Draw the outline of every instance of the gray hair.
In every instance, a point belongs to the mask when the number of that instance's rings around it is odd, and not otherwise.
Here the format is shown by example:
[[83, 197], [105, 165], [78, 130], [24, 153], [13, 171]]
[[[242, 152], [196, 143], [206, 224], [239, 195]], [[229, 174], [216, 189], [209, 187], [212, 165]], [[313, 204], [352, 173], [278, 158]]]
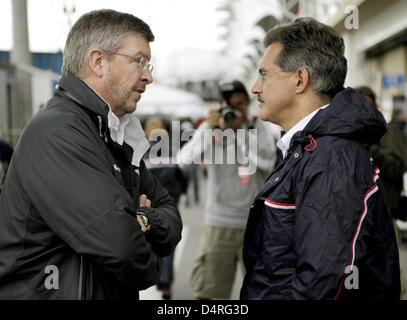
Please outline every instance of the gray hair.
[[283, 47], [277, 58], [275, 63], [284, 71], [289, 72], [293, 72], [301, 68], [306, 68], [309, 74], [312, 87], [318, 95], [333, 97], [337, 92], [342, 91], [347, 72], [347, 61], [344, 55], [344, 42], [341, 36], [332, 28], [327, 25], [323, 24], [312, 18], [299, 18], [290, 24], [279, 26], [268, 31], [264, 39], [264, 46], [267, 47], [276, 42], [281, 43]]
[[94, 48], [98, 48], [105, 51], [115, 51], [121, 47], [121, 43], [124, 36], [130, 33], [135, 33], [140, 35], [150, 42], [154, 40], [154, 36], [149, 26], [142, 20], [130, 14], [105, 9], [103, 10], [95, 10], [81, 16], [73, 26], [68, 35], [64, 49], [62, 71], [64, 73], [71, 73], [77, 76], [82, 76], [88, 63], [88, 52]]

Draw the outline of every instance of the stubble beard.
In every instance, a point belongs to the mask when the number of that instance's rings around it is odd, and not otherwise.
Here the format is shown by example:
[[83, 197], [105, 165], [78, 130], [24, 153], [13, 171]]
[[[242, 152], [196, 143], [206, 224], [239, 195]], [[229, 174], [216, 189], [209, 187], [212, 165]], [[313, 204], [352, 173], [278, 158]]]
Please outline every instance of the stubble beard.
[[137, 102], [130, 102], [130, 106], [127, 102], [129, 98], [133, 92], [133, 87], [130, 88], [122, 86], [118, 86], [113, 76], [108, 79], [106, 88], [108, 95], [109, 99], [111, 102], [111, 108], [114, 108], [119, 117], [125, 114], [134, 112], [136, 108]]

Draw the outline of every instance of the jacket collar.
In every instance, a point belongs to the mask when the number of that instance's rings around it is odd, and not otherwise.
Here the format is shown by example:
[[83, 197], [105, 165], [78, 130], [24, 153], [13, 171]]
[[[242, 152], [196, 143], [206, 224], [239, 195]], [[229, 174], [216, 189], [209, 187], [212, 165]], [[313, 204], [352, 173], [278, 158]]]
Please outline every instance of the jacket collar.
[[277, 147], [282, 151], [283, 158], [285, 158], [290, 147], [293, 136], [298, 132], [303, 130], [318, 111], [324, 109], [330, 105], [328, 104], [325, 105], [315, 110], [306, 116], [297, 123], [287, 132], [283, 135], [277, 143]]
[[109, 109], [108, 104], [93, 90], [83, 81], [74, 75], [69, 73], [64, 73], [59, 82], [59, 86], [65, 91], [77, 99], [81, 106], [98, 115], [102, 116], [107, 123], [107, 116]]

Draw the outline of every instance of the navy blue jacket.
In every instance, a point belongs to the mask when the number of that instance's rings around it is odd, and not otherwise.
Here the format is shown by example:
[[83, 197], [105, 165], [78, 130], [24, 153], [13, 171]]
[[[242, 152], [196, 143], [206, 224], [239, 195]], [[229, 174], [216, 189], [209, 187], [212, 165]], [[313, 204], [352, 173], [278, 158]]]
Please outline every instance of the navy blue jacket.
[[378, 169], [373, 166], [368, 153], [363, 145], [375, 143], [386, 131], [386, 124], [382, 115], [361, 95], [350, 87], [335, 95], [328, 107], [319, 111], [303, 130], [293, 136], [287, 156], [276, 168], [254, 200], [250, 212], [244, 237], [243, 256], [246, 272], [241, 292], [241, 299], [338, 299], [351, 298], [374, 299], [398, 299], [400, 292], [399, 258], [393, 223], [386, 203]]

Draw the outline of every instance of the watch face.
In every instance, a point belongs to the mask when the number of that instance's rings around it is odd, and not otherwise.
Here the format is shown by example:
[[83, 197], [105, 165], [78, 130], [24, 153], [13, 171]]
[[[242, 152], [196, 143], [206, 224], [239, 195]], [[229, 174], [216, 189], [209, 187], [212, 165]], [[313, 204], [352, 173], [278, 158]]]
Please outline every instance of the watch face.
[[145, 216], [143, 215], [141, 216], [143, 220], [145, 226], [148, 227], [149, 223], [148, 218]]

